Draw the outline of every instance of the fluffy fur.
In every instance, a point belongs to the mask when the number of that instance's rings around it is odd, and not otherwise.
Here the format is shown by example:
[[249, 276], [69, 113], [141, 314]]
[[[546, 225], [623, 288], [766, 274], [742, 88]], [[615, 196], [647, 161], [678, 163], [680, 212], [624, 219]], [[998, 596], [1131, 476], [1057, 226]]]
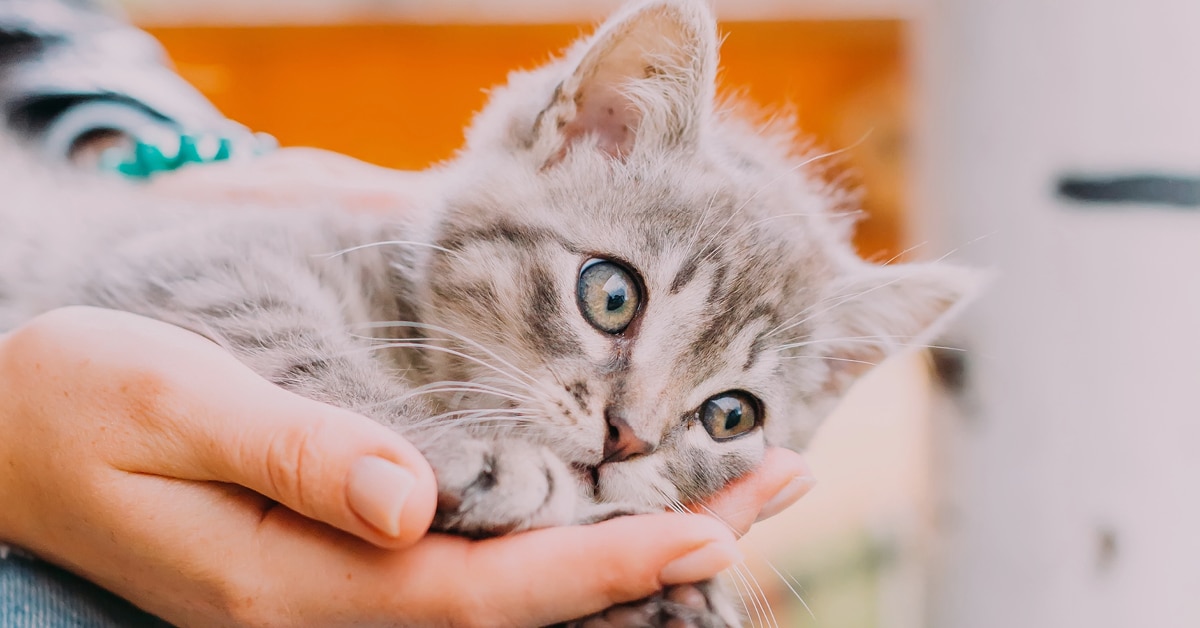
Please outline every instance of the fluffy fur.
[[[658, 0], [630, 5], [558, 60], [534, 72], [514, 73], [475, 121], [460, 155], [433, 174], [439, 202], [405, 216], [359, 216], [344, 212], [168, 207], [127, 188], [97, 182], [57, 185], [9, 153], [0, 172], [0, 331], [60, 305], [85, 304], [126, 310], [185, 326], [218, 342], [269, 380], [309, 397], [351, 408], [394, 427], [424, 450], [438, 474], [442, 496], [437, 526], [473, 536], [590, 520], [703, 498], [756, 466], [769, 443], [799, 449], [856, 377], [899, 347], [921, 342], [973, 288], [973, 273], [937, 263], [879, 267], [861, 262], [848, 246], [840, 196], [805, 167], [818, 156], [791, 154], [792, 137], [759, 130], [714, 105], [718, 41], [714, 19], [700, 0]], [[575, 300], [581, 267], [589, 258], [617, 259], [641, 279], [642, 305], [629, 329], [613, 336], [592, 327]], [[706, 400], [726, 391], [744, 391], [761, 401], [761, 424], [740, 437], [718, 442], [705, 430], [699, 415]], [[615, 419], [650, 451], [620, 461], [604, 460]]]

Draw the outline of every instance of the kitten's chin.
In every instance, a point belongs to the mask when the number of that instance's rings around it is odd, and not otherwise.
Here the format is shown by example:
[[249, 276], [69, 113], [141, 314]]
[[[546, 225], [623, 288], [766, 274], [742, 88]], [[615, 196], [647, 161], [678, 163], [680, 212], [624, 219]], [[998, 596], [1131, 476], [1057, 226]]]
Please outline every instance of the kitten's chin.
[[674, 487], [659, 486], [664, 483], [657, 473], [648, 476], [646, 469], [635, 463], [623, 462], [619, 463], [607, 463], [597, 466], [586, 466], [577, 468], [577, 473], [581, 473], [581, 482], [593, 501], [600, 503], [628, 504], [653, 509], [665, 509], [670, 507], [673, 500], [666, 495], [675, 493]]

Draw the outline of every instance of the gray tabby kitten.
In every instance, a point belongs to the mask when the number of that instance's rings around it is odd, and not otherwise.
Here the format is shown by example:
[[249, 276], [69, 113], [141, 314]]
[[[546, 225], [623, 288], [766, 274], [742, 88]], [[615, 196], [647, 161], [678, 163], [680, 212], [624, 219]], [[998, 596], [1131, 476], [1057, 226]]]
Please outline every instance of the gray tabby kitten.
[[[761, 131], [714, 105], [718, 42], [714, 18], [702, 0], [656, 0], [630, 5], [559, 59], [536, 71], [513, 74], [474, 122], [461, 155], [429, 175], [437, 199], [424, 211], [398, 216], [171, 207], [127, 189], [55, 185], [9, 155], [0, 175], [0, 331], [54, 308], [78, 303], [126, 310], [187, 327], [222, 345], [266, 378], [303, 395], [358, 411], [398, 430], [427, 454], [440, 482], [438, 529], [478, 536], [603, 519], [621, 513], [663, 509], [710, 495], [758, 465], [768, 444], [800, 448], [858, 375], [899, 347], [921, 342], [974, 287], [973, 272], [940, 264], [874, 266], [857, 259], [847, 242], [848, 225], [836, 215], [846, 198], [806, 171], [789, 134]], [[701, 609], [657, 597], [638, 606], [644, 621], [658, 626], [672, 618], [707, 627], [741, 623], [722, 593], [705, 585], [709, 603]]]

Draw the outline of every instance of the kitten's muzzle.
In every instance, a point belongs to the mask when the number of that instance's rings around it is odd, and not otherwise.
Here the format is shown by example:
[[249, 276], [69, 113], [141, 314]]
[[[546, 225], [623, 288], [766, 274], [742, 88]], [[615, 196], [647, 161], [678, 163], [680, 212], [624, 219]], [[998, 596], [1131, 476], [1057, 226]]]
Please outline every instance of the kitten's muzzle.
[[598, 496], [600, 479], [598, 466], [576, 464], [571, 467], [582, 484], [588, 491], [589, 497], [594, 498]]

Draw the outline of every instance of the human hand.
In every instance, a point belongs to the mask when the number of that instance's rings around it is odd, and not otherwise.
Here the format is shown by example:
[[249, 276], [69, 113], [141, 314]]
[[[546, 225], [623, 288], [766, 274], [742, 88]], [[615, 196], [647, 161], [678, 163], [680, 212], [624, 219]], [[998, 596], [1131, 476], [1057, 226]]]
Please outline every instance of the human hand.
[[690, 506], [693, 511], [713, 516], [724, 522], [739, 536], [748, 532], [752, 524], [777, 515], [807, 494], [816, 483], [811, 469], [802, 455], [779, 447], [770, 447], [767, 451], [763, 462], [756, 471], [733, 482], [705, 503]]
[[[436, 488], [427, 464], [402, 438], [363, 417], [292, 395], [262, 380], [216, 346], [184, 330], [129, 314], [73, 307], [44, 315], [0, 339], [0, 480], [0, 537], [72, 570], [179, 625], [366, 624], [538, 624], [584, 616], [611, 605], [644, 597], [665, 585], [705, 579], [737, 559], [729, 530], [708, 517], [669, 514], [624, 518], [592, 526], [550, 529], [479, 542], [441, 535], [422, 536], [433, 514]], [[714, 508], [732, 520], [759, 511], [767, 493], [796, 474], [786, 459], [745, 480], [739, 503], [716, 501]]]

